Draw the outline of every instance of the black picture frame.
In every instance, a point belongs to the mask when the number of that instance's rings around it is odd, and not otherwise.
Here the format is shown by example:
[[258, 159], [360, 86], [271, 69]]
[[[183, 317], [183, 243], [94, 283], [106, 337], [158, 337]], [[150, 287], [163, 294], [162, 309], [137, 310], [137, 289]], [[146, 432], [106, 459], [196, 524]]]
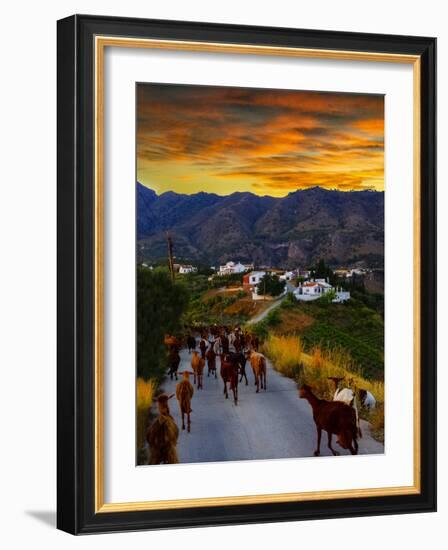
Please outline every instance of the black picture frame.
[[[57, 21], [58, 153], [57, 157], [58, 199], [58, 306], [58, 383], [57, 524], [58, 528], [73, 534], [152, 529], [363, 516], [435, 511], [436, 507], [436, 124], [436, 42], [434, 38], [200, 23], [76, 15]], [[421, 489], [420, 494], [371, 497], [173, 509], [95, 513], [94, 423], [95, 407], [94, 374], [94, 276], [95, 258], [94, 235], [95, 212], [94, 203], [94, 65], [93, 42], [97, 35], [303, 48], [419, 55], [421, 60], [421, 152], [421, 213], [420, 331], [421, 339]]]

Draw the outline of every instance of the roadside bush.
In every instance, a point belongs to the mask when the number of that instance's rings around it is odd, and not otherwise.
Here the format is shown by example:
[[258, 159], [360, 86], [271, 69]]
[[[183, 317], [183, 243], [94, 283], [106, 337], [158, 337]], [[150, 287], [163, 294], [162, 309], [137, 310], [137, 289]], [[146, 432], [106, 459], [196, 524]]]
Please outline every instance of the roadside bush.
[[166, 351], [163, 338], [166, 333], [175, 334], [181, 330], [181, 318], [187, 307], [189, 300], [189, 292], [181, 282], [172, 282], [167, 269], [157, 268], [152, 271], [138, 268], [137, 273], [137, 375], [145, 380], [154, 379], [161, 380], [166, 369]]
[[283, 301], [280, 306], [283, 309], [291, 309], [297, 307], [298, 303], [293, 293], [292, 292], [288, 292], [285, 299]]
[[281, 319], [280, 314], [277, 307], [268, 313], [264, 319], [257, 323], [251, 325], [248, 330], [254, 334], [257, 335], [260, 340], [264, 341], [268, 338], [269, 334], [269, 329], [278, 325], [281, 323]]
[[270, 335], [264, 343], [263, 349], [267, 356], [271, 358], [275, 365], [276, 370], [277, 370], [286, 376], [297, 379], [300, 376], [302, 368], [302, 355], [303, 347], [300, 338], [292, 336], [280, 336]]
[[157, 386], [154, 380], [145, 381], [144, 378], [137, 378], [136, 391], [136, 416], [137, 414], [136, 423], [137, 427], [136, 431], [137, 445], [137, 450], [141, 449], [144, 444], [149, 414], [152, 404], [155, 391]]

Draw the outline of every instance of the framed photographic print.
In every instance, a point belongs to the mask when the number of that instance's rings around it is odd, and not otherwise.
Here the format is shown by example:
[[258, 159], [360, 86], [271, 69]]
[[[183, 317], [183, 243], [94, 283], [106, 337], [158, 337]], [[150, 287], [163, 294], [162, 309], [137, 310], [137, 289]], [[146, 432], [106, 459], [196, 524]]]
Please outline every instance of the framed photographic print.
[[432, 38], [241, 26], [77, 15], [58, 21], [58, 527], [72, 534], [433, 511], [436, 505], [436, 403], [435, 66], [436, 40]]

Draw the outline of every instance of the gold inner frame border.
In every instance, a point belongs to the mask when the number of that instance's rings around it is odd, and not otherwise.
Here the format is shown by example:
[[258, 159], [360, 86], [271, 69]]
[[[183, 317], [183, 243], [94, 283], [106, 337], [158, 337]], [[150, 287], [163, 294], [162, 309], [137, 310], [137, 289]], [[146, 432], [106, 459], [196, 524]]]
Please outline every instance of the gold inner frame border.
[[[421, 136], [420, 131], [421, 109], [420, 87], [421, 81], [420, 56], [384, 53], [300, 48], [204, 42], [96, 36], [94, 43], [95, 75], [95, 172], [94, 176], [95, 194], [95, 275], [94, 279], [95, 307], [95, 347], [94, 351], [95, 415], [94, 435], [95, 439], [95, 492], [94, 505], [95, 513], [102, 513], [173, 509], [215, 506], [307, 501], [419, 494], [421, 475], [420, 467], [421, 453], [420, 432], [421, 428], [420, 417], [420, 373], [421, 365], [420, 342], [420, 279], [421, 267], [420, 228], [421, 224], [420, 173]], [[414, 205], [413, 220], [414, 233], [413, 238], [414, 259], [413, 274], [413, 327], [414, 339], [413, 362], [413, 390], [414, 458], [413, 485], [409, 486], [254, 495], [114, 503], [104, 503], [104, 284], [104, 55], [106, 47], [135, 48], [206, 52], [211, 53], [231, 53], [372, 62], [404, 63], [413, 65], [413, 201]]]

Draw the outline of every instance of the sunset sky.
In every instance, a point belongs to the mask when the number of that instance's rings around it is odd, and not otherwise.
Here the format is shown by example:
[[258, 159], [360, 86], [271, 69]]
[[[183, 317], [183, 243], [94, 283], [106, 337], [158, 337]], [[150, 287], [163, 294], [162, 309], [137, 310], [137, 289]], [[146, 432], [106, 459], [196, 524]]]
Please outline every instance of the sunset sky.
[[139, 182], [161, 193], [169, 190], [188, 194], [203, 191], [224, 195], [237, 191], [248, 191], [260, 195], [283, 196], [297, 189], [319, 186], [330, 189], [349, 190], [373, 189], [384, 190], [384, 97], [379, 95], [367, 95], [280, 90], [156, 84], [137, 84], [137, 178]]

